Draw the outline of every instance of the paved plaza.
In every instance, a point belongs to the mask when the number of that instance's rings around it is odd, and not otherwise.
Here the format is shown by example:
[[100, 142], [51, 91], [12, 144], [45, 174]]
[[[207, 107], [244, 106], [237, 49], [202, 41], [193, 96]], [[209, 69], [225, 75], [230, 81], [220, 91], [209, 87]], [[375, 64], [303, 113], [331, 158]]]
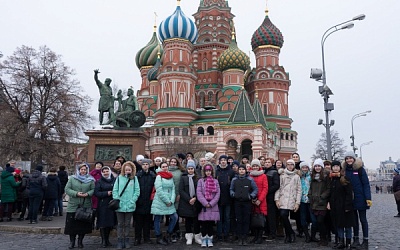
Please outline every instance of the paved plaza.
[[[62, 234], [65, 221], [65, 216], [61, 217], [54, 217], [53, 221], [40, 222], [34, 226], [28, 225], [26, 221], [21, 221], [4, 222], [0, 223], [0, 249], [5, 249], [9, 250], [14, 249], [68, 249], [69, 239], [67, 235]], [[392, 194], [373, 194], [373, 206], [367, 213], [370, 231], [370, 249], [400, 249], [399, 237], [400, 233], [400, 218], [393, 217], [396, 213], [396, 209], [393, 196]], [[304, 238], [297, 238], [295, 244], [283, 244], [283, 238], [279, 238], [274, 242], [266, 242], [260, 245], [251, 245], [244, 247], [229, 243], [216, 243], [213, 249], [242, 249], [244, 248], [251, 249], [331, 249], [331, 247], [318, 247], [317, 243], [304, 243]], [[142, 245], [131, 248], [144, 249], [201, 249], [199, 245], [186, 246], [184, 241], [162, 248], [160, 245]], [[84, 242], [84, 249], [91, 249], [89, 250], [101, 249], [100, 244], [101, 240], [97, 233], [85, 237]], [[114, 244], [117, 242], [115, 236], [110, 240]], [[107, 248], [111, 250], [116, 248]]]

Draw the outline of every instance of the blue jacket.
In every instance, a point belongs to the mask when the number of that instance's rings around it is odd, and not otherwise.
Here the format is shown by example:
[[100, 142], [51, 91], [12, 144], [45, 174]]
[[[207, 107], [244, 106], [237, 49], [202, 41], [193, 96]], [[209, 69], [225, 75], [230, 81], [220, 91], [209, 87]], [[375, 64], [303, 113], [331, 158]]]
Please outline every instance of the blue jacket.
[[123, 176], [119, 175], [116, 179], [113, 189], [112, 193], [113, 199], [119, 199], [120, 201], [120, 208], [115, 212], [134, 212], [136, 208], [136, 202], [140, 194], [140, 188], [138, 180], [136, 176], [132, 179], [130, 181], [122, 196], [120, 196], [121, 193], [128, 181], [128, 177]]
[[371, 200], [371, 196], [370, 185], [367, 174], [363, 166], [363, 163], [361, 159], [357, 158], [355, 162], [351, 165], [347, 165], [345, 161], [342, 163], [342, 167], [344, 167], [346, 171], [346, 176], [350, 181], [353, 187], [354, 196], [353, 200], [354, 210], [365, 210], [370, 208], [367, 205], [366, 200]]

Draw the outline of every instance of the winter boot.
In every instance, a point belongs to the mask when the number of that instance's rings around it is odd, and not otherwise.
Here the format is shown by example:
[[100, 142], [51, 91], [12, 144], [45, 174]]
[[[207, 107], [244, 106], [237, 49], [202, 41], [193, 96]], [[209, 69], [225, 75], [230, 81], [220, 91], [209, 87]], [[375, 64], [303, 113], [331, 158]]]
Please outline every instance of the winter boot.
[[290, 243], [294, 243], [296, 240], [296, 236], [294, 233], [289, 236], [290, 238]]
[[345, 244], [344, 248], [349, 249], [353, 249], [354, 248], [351, 244], [351, 238], [346, 238], [345, 243]]
[[157, 235], [156, 238], [157, 239], [156, 242], [157, 244], [164, 245], [164, 246], [169, 244], [163, 239], [162, 235]]
[[76, 235], [69, 235], [70, 237], [70, 244], [68, 248], [71, 249], [75, 248], [75, 245]]
[[78, 237], [78, 248], [84, 248], [83, 244], [84, 234], [79, 234]]
[[310, 237], [311, 242], [319, 242], [320, 240], [316, 238], [316, 231], [313, 229], [311, 229], [311, 239]]
[[263, 240], [262, 236], [263, 232], [262, 230], [258, 230], [257, 234], [258, 232], [258, 238], [255, 242], [255, 244], [262, 244]]
[[369, 248], [368, 239], [363, 239], [363, 241], [360, 247], [360, 249], [368, 249]]
[[290, 243], [290, 235], [286, 235], [284, 241], [284, 243]]
[[125, 248], [131, 248], [130, 241], [129, 243], [129, 239], [127, 236], [124, 241]]
[[303, 230], [305, 237], [305, 241], [306, 243], [310, 243], [311, 241], [310, 235], [309, 233], [308, 228], [306, 225], [304, 228], [303, 226]]
[[338, 243], [336, 245], [335, 249], [342, 249], [346, 248], [347, 242], [347, 240], [349, 240], [349, 245], [351, 241], [351, 239], [347, 239], [346, 240], [346, 244], [345, 246], [345, 242], [344, 238], [338, 238]]
[[105, 242], [107, 247], [109, 246], [113, 246], [112, 245], [109, 240], [110, 232], [111, 232], [111, 228], [107, 227], [106, 229], [105, 227], [104, 237], [105, 235]]
[[359, 237], [357, 236], [358, 237], [353, 237], [353, 242], [352, 247], [359, 248], [361, 245], [359, 241]]
[[328, 242], [325, 234], [324, 236], [320, 236], [319, 246], [328, 246]]
[[202, 243], [201, 237], [201, 233], [196, 234], [194, 235], [194, 239], [196, 243], [201, 245]]
[[202, 241], [201, 246], [202, 248], [206, 248], [207, 246], [208, 236], [207, 235], [203, 237], [202, 235], [201, 240]]
[[247, 246], [248, 245], [247, 236], [242, 236], [242, 246]]
[[123, 239], [122, 238], [118, 238], [117, 249], [123, 249]]
[[213, 236], [210, 236], [206, 235], [207, 241], [207, 247], [209, 247], [209, 248], [214, 246], [213, 243]]
[[334, 249], [336, 249], [338, 244], [339, 244], [339, 238], [336, 234], [335, 236], [335, 240], [334, 243], [332, 247]]
[[107, 247], [105, 239], [105, 228], [100, 228], [101, 241], [101, 245], [104, 249], [105, 248]]
[[166, 244], [170, 244], [174, 241], [172, 241], [173, 233], [168, 233], [166, 237], [164, 237], [164, 240], [168, 243]]
[[193, 241], [193, 233], [186, 233], [185, 236], [186, 241], [186, 245], [192, 245]]

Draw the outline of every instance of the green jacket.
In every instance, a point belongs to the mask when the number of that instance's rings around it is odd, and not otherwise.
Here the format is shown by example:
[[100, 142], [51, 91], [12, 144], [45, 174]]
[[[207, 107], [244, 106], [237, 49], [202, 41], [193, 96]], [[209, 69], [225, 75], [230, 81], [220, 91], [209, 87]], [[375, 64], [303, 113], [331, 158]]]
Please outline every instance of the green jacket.
[[[84, 183], [79, 180], [72, 177], [68, 179], [68, 181], [65, 188], [65, 193], [69, 196], [69, 200], [67, 208], [67, 212], [70, 213], [75, 212], [78, 207], [79, 206], [77, 205], [82, 204], [83, 200], [84, 202], [83, 208], [84, 207], [90, 208], [92, 206], [91, 199], [92, 195], [93, 196], [95, 185], [94, 181], [92, 181], [88, 183]], [[88, 197], [85, 198], [85, 199], [81, 197], [77, 197], [78, 192], [88, 193]]]
[[[169, 179], [162, 178], [158, 175], [156, 178], [154, 185], [156, 191], [153, 202], [151, 208], [151, 214], [156, 215], [170, 215], [175, 213], [176, 211], [174, 204], [176, 196], [175, 191], [175, 187], [173, 178]], [[168, 207], [167, 204], [171, 202], [173, 204], [172, 205]]]
[[7, 171], [3, 171], [1, 177], [1, 186], [2, 184], [1, 193], [1, 198], [0, 198], [2, 203], [6, 203], [15, 202], [17, 198], [16, 188], [22, 184], [19, 182], [17, 183], [14, 178], [14, 177], [11, 173]]
[[140, 188], [138, 180], [136, 176], [131, 180], [130, 181], [122, 196], [120, 196], [121, 193], [125, 186], [128, 181], [128, 178], [124, 176], [119, 175], [116, 180], [114, 184], [112, 195], [113, 195], [113, 199], [119, 199], [120, 201], [120, 208], [115, 212], [134, 212], [136, 209], [136, 202], [140, 194]]

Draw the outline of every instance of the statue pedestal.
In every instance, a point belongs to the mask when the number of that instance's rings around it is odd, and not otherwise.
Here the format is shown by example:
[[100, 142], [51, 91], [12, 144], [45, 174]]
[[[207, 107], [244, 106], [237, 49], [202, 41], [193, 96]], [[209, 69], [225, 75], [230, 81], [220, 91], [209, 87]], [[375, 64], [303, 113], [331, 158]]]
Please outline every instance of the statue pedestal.
[[127, 161], [131, 161], [135, 160], [136, 155], [140, 154], [144, 155], [146, 142], [149, 137], [147, 135], [141, 128], [131, 128], [127, 129], [118, 129], [120, 130], [113, 129], [91, 130], [86, 131], [85, 134], [89, 136], [88, 159], [87, 159], [89, 164], [93, 164], [98, 161], [102, 161], [105, 165], [112, 166], [117, 156], [123, 156]]

